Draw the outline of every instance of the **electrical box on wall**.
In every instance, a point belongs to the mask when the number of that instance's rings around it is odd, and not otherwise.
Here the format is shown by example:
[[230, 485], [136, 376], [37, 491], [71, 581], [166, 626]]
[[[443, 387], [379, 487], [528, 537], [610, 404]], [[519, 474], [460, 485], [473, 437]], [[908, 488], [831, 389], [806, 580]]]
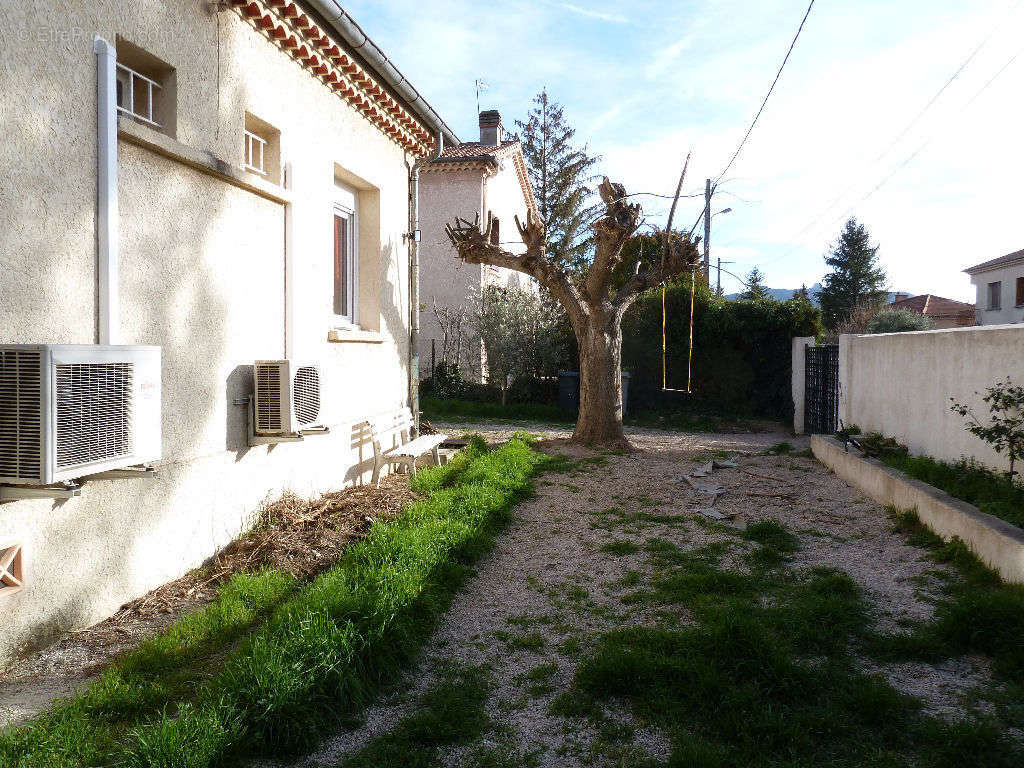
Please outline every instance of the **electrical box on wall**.
[[161, 454], [161, 347], [151, 346], [43, 345], [0, 345], [0, 483], [20, 485], [49, 485], [160, 460]]

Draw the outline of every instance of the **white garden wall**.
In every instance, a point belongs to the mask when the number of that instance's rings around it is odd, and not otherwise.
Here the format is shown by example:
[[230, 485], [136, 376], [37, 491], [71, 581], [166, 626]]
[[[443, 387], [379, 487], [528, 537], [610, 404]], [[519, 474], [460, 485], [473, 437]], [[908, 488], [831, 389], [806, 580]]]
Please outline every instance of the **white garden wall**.
[[980, 417], [988, 412], [980, 393], [997, 381], [1008, 376], [1016, 383], [1024, 383], [1024, 325], [1002, 325], [958, 328], [922, 332], [876, 335], [844, 335], [840, 337], [840, 395], [839, 416], [846, 425], [855, 424], [865, 431], [876, 431], [895, 438], [916, 454], [925, 454], [942, 460], [955, 460], [962, 456], [972, 457], [990, 467], [1004, 469], [1008, 467], [1008, 459], [997, 454], [986, 444], [966, 431], [961, 417], [950, 410], [950, 398], [969, 404]]

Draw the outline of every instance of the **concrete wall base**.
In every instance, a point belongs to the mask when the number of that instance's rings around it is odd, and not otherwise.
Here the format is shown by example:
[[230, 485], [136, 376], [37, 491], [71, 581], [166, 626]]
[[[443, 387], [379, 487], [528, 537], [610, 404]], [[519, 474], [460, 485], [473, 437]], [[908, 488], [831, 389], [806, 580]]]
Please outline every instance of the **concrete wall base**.
[[1024, 583], [1024, 530], [986, 513], [967, 503], [872, 459], [863, 457], [854, 451], [846, 452], [842, 443], [831, 437], [813, 435], [810, 441], [815, 457], [842, 478], [880, 504], [893, 506], [900, 510], [916, 509], [920, 520], [930, 529], [946, 541], [958, 536], [982, 561], [995, 570], [1008, 582]]

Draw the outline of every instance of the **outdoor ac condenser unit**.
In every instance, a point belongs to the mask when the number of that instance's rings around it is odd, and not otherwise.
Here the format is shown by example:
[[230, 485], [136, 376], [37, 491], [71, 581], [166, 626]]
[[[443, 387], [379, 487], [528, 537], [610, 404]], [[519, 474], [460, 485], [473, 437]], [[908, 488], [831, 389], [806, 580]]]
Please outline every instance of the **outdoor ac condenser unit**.
[[255, 435], [295, 435], [302, 431], [320, 426], [321, 396], [321, 371], [316, 365], [298, 363], [292, 360], [259, 360], [254, 363], [254, 399]]
[[0, 345], [0, 484], [49, 485], [107, 471], [153, 462], [161, 459], [161, 352], [160, 347], [79, 345]]

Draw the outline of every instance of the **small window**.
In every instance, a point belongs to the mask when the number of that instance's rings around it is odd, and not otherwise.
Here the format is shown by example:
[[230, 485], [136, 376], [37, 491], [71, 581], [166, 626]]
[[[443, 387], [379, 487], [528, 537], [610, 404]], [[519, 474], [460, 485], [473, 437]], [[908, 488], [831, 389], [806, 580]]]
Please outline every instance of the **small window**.
[[243, 145], [242, 166], [246, 170], [259, 175], [276, 184], [281, 184], [281, 150], [280, 131], [265, 121], [251, 114], [246, 111], [243, 135]]
[[116, 96], [118, 113], [131, 119], [172, 136], [176, 134], [176, 86], [175, 69], [136, 45], [117, 38]]
[[333, 227], [334, 252], [333, 257], [333, 312], [336, 321], [343, 325], [355, 325], [357, 321], [357, 296], [356, 255], [358, 244], [357, 222], [354, 203], [350, 206], [339, 202], [334, 208]]
[[1001, 281], [988, 283], [988, 310], [997, 310], [1001, 309]]
[[500, 235], [500, 220], [496, 217], [492, 217], [491, 224], [491, 231], [490, 244], [496, 246], [500, 246], [501, 242]]
[[1024, 276], [1016, 278], [1016, 306], [1020, 307], [1024, 306]]

